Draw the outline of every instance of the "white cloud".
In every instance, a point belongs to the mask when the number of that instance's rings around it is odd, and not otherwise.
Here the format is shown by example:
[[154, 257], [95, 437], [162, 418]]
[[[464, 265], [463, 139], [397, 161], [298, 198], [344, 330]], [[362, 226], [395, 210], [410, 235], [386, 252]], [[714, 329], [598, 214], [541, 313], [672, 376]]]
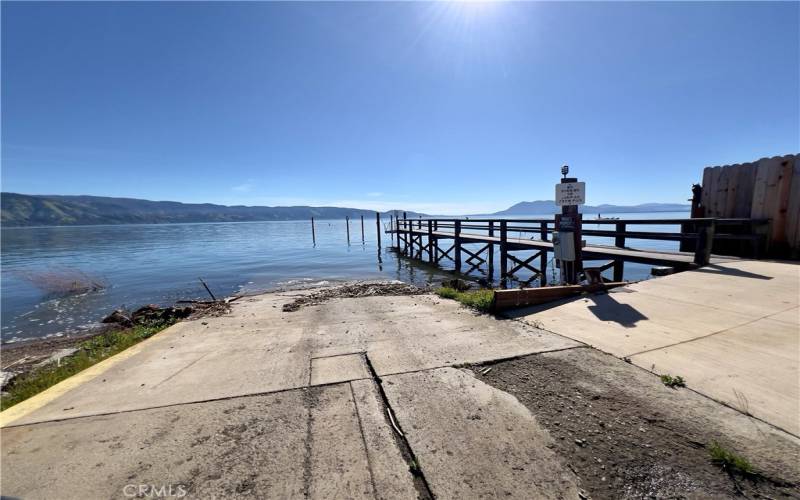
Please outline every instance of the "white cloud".
[[255, 185], [253, 181], [254, 180], [248, 180], [248, 181], [242, 184], [232, 187], [232, 191], [242, 192], [246, 193], [252, 191]]
[[370, 192], [366, 194], [369, 197], [379, 197], [383, 196], [384, 193], [382, 192]]

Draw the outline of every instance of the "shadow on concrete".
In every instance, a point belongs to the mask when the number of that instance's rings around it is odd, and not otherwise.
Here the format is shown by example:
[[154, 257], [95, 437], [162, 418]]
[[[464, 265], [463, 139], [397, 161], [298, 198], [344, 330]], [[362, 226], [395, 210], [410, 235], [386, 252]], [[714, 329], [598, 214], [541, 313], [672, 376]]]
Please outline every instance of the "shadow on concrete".
[[714, 264], [707, 264], [709, 265], [693, 270], [696, 272], [730, 276], [756, 279], [769, 280], [773, 279], [773, 277], [750, 272], [739, 269], [721, 266]]
[[600, 293], [598, 294], [591, 294], [586, 297], [594, 302], [594, 305], [588, 306], [588, 310], [594, 314], [600, 321], [610, 321], [615, 322], [626, 328], [631, 328], [635, 327], [637, 322], [648, 318], [636, 309], [628, 304], [622, 304], [618, 302], [609, 293]]
[[610, 293], [604, 292], [593, 293], [566, 298], [543, 304], [506, 310], [497, 315], [498, 319], [516, 319], [532, 315], [576, 301], [591, 300], [594, 304], [588, 306], [588, 310], [594, 314], [597, 318], [603, 321], [613, 321], [627, 328], [635, 327], [638, 321], [649, 319], [631, 305], [618, 303], [612, 296], [615, 293], [632, 293], [623, 287]]

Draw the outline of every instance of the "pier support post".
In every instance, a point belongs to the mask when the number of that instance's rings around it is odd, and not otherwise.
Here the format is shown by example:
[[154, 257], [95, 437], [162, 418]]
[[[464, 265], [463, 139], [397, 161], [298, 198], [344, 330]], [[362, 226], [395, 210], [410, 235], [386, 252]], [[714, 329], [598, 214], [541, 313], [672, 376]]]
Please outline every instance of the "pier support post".
[[620, 260], [615, 260], [613, 266], [613, 281], [618, 282], [623, 280], [624, 272], [624, 261]]
[[315, 231], [315, 224], [313, 216], [311, 219], [312, 239], [313, 246], [316, 246]]
[[432, 264], [434, 263], [435, 254], [434, 253], [435, 251], [433, 235], [433, 230], [432, 221], [428, 219], [427, 223], [428, 241], [428, 262]]
[[[547, 284], [546, 272], [547, 264], [547, 252], [543, 249], [540, 254], [540, 270], [541, 274], [540, 281], [540, 286], [546, 286]], [[548, 241], [548, 234], [547, 230], [548, 222], [540, 222], [540, 239], [543, 241]]]
[[701, 267], [709, 264], [712, 250], [715, 231], [715, 220], [712, 219], [708, 224], [702, 225], [699, 229], [696, 249], [694, 259], [694, 263]]
[[626, 227], [626, 223], [618, 222], [615, 227], [616, 231], [615, 242], [615, 246], [621, 248], [625, 248], [626, 239], [625, 235]]
[[460, 235], [461, 231], [461, 220], [456, 220], [454, 226], [454, 257], [455, 269], [456, 273], [461, 273], [461, 239]]
[[405, 233], [404, 236], [404, 245], [403, 254], [407, 256], [409, 255], [409, 243], [410, 234], [408, 221], [406, 212], [403, 212], [403, 229]]
[[360, 217], [361, 224], [361, 228], [362, 246], [365, 242], [364, 227], [364, 217], [362, 214]]
[[507, 221], [500, 221], [500, 263], [501, 269], [500, 271], [501, 287], [506, 289], [507, 261], [508, 250], [507, 239]]
[[[487, 252], [488, 276], [488, 281], [491, 282], [493, 281], [494, 267], [494, 243], [491, 241], [489, 241]], [[494, 222], [489, 220], [488, 236], [493, 238], [494, 234]]]
[[346, 225], [347, 241], [348, 247], [350, 244], [350, 226], [349, 222], [350, 222], [349, 216], [346, 216]]

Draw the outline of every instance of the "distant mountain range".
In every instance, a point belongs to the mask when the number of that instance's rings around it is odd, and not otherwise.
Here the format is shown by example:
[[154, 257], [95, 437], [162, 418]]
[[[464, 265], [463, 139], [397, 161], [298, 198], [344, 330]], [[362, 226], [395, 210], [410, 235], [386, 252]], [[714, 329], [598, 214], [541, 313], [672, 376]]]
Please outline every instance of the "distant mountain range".
[[137, 199], [90, 196], [30, 195], [13, 193], [1, 193], [0, 223], [5, 226], [37, 226], [160, 223], [233, 222], [281, 220], [308, 220], [312, 217], [319, 219], [343, 219], [347, 216], [354, 218], [362, 215], [375, 218], [375, 211], [350, 208], [298, 206], [276, 207], [254, 206], [227, 206], [211, 204], [194, 204], [166, 201], [153, 201]]
[[[0, 223], [5, 226], [42, 226], [159, 223], [230, 222], [283, 220], [333, 219], [354, 218], [361, 215], [374, 217], [374, 211], [353, 208], [297, 206], [277, 207], [253, 206], [227, 206], [211, 204], [191, 204], [178, 202], [90, 196], [30, 195], [11, 193], [1, 193]], [[633, 206], [602, 205], [581, 207], [584, 213], [653, 212], [664, 211], [687, 211], [690, 205], [649, 203]], [[491, 215], [517, 215], [550, 214], [560, 211], [553, 201], [520, 202], [508, 209]], [[423, 214], [408, 212], [408, 217], [416, 217]]]
[[[666, 212], [689, 211], [692, 205], [687, 204], [656, 203], [647, 203], [631, 206], [603, 204], [595, 206], [589, 205], [579, 206], [580, 212], [585, 213], [632, 213], [655, 212]], [[505, 210], [494, 213], [490, 215], [525, 215], [552, 214], [561, 211], [561, 207], [557, 206], [553, 200], [541, 200], [540, 201], [522, 202], [516, 204]]]

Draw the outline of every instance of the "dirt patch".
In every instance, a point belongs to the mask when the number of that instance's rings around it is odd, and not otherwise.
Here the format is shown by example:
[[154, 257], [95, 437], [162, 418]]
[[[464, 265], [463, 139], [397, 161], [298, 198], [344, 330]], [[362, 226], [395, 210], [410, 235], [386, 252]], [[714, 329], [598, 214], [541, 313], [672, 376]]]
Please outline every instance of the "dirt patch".
[[305, 306], [317, 305], [329, 300], [339, 298], [349, 298], [377, 296], [417, 295], [429, 292], [427, 290], [411, 285], [403, 283], [355, 283], [330, 288], [326, 288], [315, 291], [297, 298], [292, 302], [283, 305], [283, 312], [290, 312], [296, 311]]
[[[745, 438], [731, 434], [730, 428], [709, 416], [716, 404], [684, 389], [669, 389], [660, 384], [657, 378], [619, 360], [589, 348], [579, 348], [557, 353], [533, 355], [518, 359], [474, 367], [478, 378], [517, 397], [554, 437], [556, 451], [581, 479], [581, 486], [592, 498], [721, 498], [739, 496], [758, 498], [800, 498], [796, 468], [791, 465], [798, 452], [796, 442], [768, 435]], [[715, 441], [741, 448], [748, 439], [757, 442], [758, 453], [752, 447], [743, 453], [753, 464], [760, 475], [751, 477], [729, 474], [711, 461], [708, 446]], [[749, 420], [738, 414], [732, 416], [744, 423], [742, 434], [753, 433]]]

